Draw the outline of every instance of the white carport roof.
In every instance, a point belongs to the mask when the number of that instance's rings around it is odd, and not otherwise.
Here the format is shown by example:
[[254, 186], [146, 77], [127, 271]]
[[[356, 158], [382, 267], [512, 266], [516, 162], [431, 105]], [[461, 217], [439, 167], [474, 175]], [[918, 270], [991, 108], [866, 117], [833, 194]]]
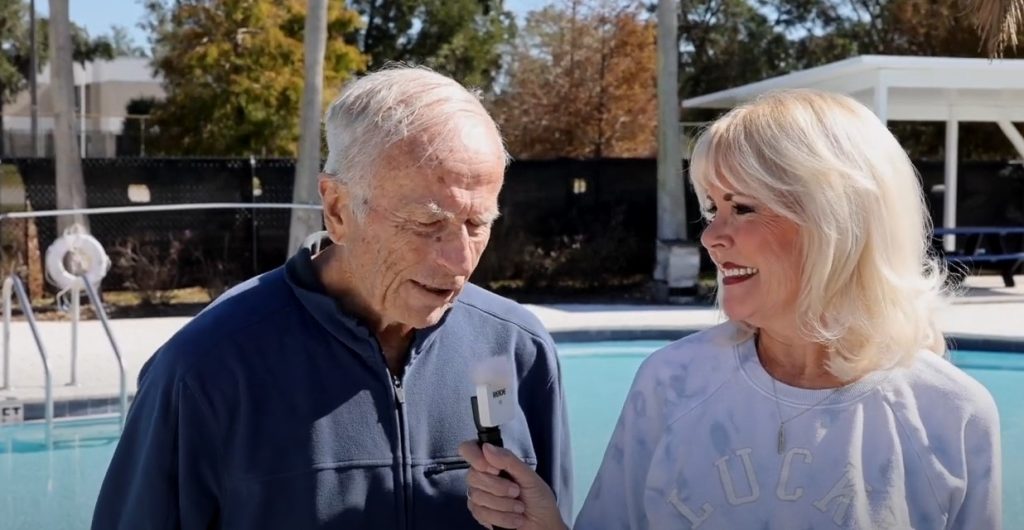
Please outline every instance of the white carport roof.
[[[753, 83], [687, 99], [682, 102], [682, 108], [730, 108], [770, 91], [789, 88], [812, 88], [846, 94], [864, 103], [885, 121], [941, 121], [947, 123], [946, 151], [944, 227], [955, 228], [956, 211], [958, 122], [992, 122], [997, 123], [1024, 159], [1024, 139], [1011, 122], [1024, 122], [1024, 60], [996, 60], [964, 58], [891, 56], [865, 55], [795, 72]], [[952, 236], [947, 236], [947, 247], [953, 244]]]
[[954, 116], [959, 121], [1024, 121], [1024, 60], [996, 60], [964, 58], [889, 56], [864, 55], [684, 100], [682, 108], [729, 108], [772, 90], [788, 88], [813, 88], [850, 95], [873, 109], [879, 116], [891, 121], [946, 121]]

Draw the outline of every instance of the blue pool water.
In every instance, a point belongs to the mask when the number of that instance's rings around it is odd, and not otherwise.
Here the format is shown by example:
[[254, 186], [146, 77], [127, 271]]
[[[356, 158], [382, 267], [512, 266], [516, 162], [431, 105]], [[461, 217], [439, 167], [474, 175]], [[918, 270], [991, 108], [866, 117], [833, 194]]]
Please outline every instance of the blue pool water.
[[55, 425], [51, 451], [46, 449], [44, 427], [36, 422], [16, 427], [0, 427], [0, 530], [78, 530], [88, 528], [101, 481], [114, 450], [119, 435], [118, 417], [97, 419], [61, 421]]
[[[118, 438], [117, 417], [57, 422], [50, 451], [46, 449], [43, 427], [37, 423], [0, 428], [0, 530], [76, 530], [88, 527], [99, 486]], [[620, 342], [568, 343], [560, 345], [569, 410], [576, 482], [576, 509], [580, 507], [596, 472], [633, 375], [645, 356], [667, 343], [661, 341], [626, 341]], [[957, 351], [952, 359], [990, 390], [998, 403], [1001, 417], [1004, 454], [1004, 504], [1006, 529], [1024, 527], [1024, 450], [1024, 402], [1021, 398], [1024, 385], [1024, 355], [984, 352]]]

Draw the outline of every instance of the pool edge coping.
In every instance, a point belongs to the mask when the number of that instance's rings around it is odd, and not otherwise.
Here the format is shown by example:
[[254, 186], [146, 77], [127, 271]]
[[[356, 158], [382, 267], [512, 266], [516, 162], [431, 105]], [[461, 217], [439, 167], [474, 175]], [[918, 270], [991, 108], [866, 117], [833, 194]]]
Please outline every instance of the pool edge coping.
[[[618, 328], [573, 328], [550, 331], [555, 342], [585, 342], [643, 340], [663, 340], [674, 341], [707, 328], [692, 326], [688, 327]], [[1024, 354], [1024, 337], [1019, 338], [974, 334], [951, 333], [944, 334], [948, 349], [1007, 352]]]
[[[573, 328], [553, 330], [550, 333], [555, 342], [587, 342], [641, 340], [656, 340], [673, 341], [708, 328], [695, 326], [688, 327], [614, 328]], [[951, 349], [1007, 352], [1024, 355], [1024, 338], [1001, 337], [975, 334], [945, 334], [947, 346]], [[118, 413], [119, 404], [117, 396], [94, 396], [86, 398], [75, 398], [55, 401], [55, 418], [84, 418], [97, 415]], [[24, 423], [41, 419], [43, 415], [43, 402], [39, 400], [27, 400], [20, 402], [25, 406]], [[128, 395], [129, 403], [134, 399], [134, 392]]]

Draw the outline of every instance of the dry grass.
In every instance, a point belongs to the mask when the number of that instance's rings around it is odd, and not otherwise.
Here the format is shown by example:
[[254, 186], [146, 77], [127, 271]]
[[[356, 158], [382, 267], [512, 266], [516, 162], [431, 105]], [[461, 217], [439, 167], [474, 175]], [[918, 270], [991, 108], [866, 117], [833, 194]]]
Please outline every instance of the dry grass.
[[[196, 314], [212, 300], [202, 287], [190, 287], [160, 292], [167, 303], [156, 305], [143, 303], [143, 295], [134, 291], [103, 291], [102, 296], [108, 316], [115, 318], [126, 318], [156, 316], [184, 316]], [[49, 321], [70, 321], [70, 315], [57, 309], [53, 295], [48, 293], [43, 297], [33, 301], [33, 313], [38, 320]], [[83, 293], [81, 304], [81, 319], [96, 319], [93, 309]], [[14, 311], [14, 321], [23, 319], [20, 309], [15, 304]]]

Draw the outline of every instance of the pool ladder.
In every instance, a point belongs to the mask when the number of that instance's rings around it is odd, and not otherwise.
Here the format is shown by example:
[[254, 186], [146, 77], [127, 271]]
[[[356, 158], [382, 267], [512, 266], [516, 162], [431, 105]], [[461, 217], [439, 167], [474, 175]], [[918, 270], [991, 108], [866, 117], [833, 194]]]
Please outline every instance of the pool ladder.
[[[2, 390], [11, 390], [10, 343], [11, 303], [12, 295], [16, 295], [35, 341], [43, 365], [45, 382], [45, 407], [44, 411], [46, 426], [47, 440], [51, 438], [54, 412], [53, 387], [52, 373], [48, 356], [41, 338], [31, 306], [22, 281], [17, 274], [12, 274], [3, 280], [2, 288], [3, 310], [3, 361], [4, 373]], [[108, 337], [118, 364], [120, 389], [120, 428], [123, 429], [127, 411], [127, 380], [123, 358], [112, 333], [107, 315], [94, 287], [87, 281], [80, 279], [80, 284], [84, 289]], [[77, 317], [78, 303], [73, 307], [73, 342], [77, 342]], [[72, 384], [76, 383], [77, 352], [72, 350]]]

